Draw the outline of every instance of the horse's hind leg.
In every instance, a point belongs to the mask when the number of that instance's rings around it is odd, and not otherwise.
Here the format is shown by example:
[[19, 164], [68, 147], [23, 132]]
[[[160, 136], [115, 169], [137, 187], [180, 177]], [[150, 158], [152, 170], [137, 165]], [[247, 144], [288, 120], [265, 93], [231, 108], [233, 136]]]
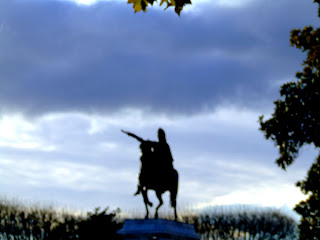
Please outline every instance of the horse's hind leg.
[[177, 215], [176, 204], [174, 207], [174, 211], [175, 221], [177, 220]]
[[158, 212], [159, 208], [163, 205], [162, 194], [160, 192], [156, 192], [156, 195], [159, 200], [159, 204], [156, 209], [155, 218], [158, 219]]
[[176, 211], [177, 206], [175, 205], [177, 205], [176, 201], [178, 189], [178, 174], [176, 171], [175, 178], [175, 184], [174, 184], [172, 189], [170, 191], [171, 206], [174, 208], [174, 212], [175, 220], [177, 220], [177, 209]]
[[145, 219], [148, 219], [149, 212], [148, 209], [148, 205], [152, 206], [152, 203], [149, 201], [147, 193], [147, 190], [143, 189], [142, 192], [142, 194], [146, 210], [146, 214]]
[[176, 221], [177, 219], [177, 212], [176, 208], [177, 208], [176, 204], [176, 200], [177, 192], [175, 191], [171, 191], [170, 194], [171, 201], [171, 205], [174, 209], [174, 215]]

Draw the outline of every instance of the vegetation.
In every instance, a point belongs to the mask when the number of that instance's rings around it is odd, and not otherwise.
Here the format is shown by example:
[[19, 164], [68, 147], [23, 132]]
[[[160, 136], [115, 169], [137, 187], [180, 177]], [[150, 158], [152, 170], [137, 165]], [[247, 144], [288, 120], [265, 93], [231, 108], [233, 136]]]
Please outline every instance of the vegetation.
[[[191, 0], [161, 0], [160, 5], [161, 7], [163, 3], [166, 3], [167, 5], [165, 9], [166, 9], [171, 6], [175, 8], [175, 12], [180, 16], [180, 12], [182, 11], [184, 6], [187, 4], [191, 4]], [[150, 3], [151, 6], [156, 0], [128, 0], [128, 3], [132, 3], [134, 8], [135, 12], [138, 12], [142, 10], [145, 12], [147, 11], [147, 7]]]
[[[294, 219], [285, 214], [281, 213], [281, 211], [276, 209], [267, 208], [237, 207], [233, 209], [228, 209], [222, 206], [214, 208], [210, 213], [201, 214], [199, 217], [193, 218], [197, 232], [202, 235], [202, 240], [219, 240], [221, 239], [236, 240], [252, 239], [257, 240], [292, 240], [297, 239], [298, 232], [297, 229], [297, 225]], [[185, 217], [186, 222], [190, 222], [190, 218]]]
[[[298, 155], [299, 151], [304, 145], [313, 144], [317, 150], [320, 148], [320, 81], [319, 77], [320, 71], [320, 28], [315, 29], [311, 26], [302, 29], [296, 29], [292, 30], [290, 39], [291, 45], [307, 53], [307, 58], [303, 63], [304, 67], [303, 71], [296, 73], [297, 81], [287, 83], [282, 86], [280, 92], [281, 98], [275, 102], [275, 108], [274, 112], [269, 120], [265, 121], [260, 116], [260, 121], [261, 129], [264, 133], [267, 139], [271, 139], [279, 149], [280, 157], [275, 161], [279, 166], [284, 169], [292, 164]], [[309, 196], [307, 200], [299, 203], [294, 210], [302, 216], [300, 226], [300, 239], [309, 240], [317, 239], [320, 235], [320, 189], [320, 154], [311, 167], [305, 180], [297, 183], [303, 193]], [[319, 7], [318, 15], [320, 18], [320, 6]], [[320, 0], [313, 1], [320, 4]]]
[[70, 212], [58, 211], [52, 208], [42, 208], [32, 207], [28, 208], [15, 204], [11, 204], [7, 202], [0, 202], [0, 239], [7, 240], [7, 239], [14, 240], [27, 240], [31, 239], [36, 240], [54, 240], [77, 239], [83, 240], [92, 239], [98, 239], [98, 236], [108, 236], [108, 239], [119, 239], [116, 233], [122, 226], [122, 222], [118, 218], [119, 209], [108, 213], [108, 208], [101, 210], [98, 207], [94, 212], [90, 212], [85, 215], [78, 215]]
[[[119, 209], [111, 212], [107, 208], [103, 210], [97, 209], [86, 214], [76, 214], [71, 212], [59, 211], [49, 208], [24, 207], [17, 204], [10, 204], [7, 202], [0, 202], [0, 239], [21, 240], [44, 240], [89, 239], [97, 239], [104, 235], [106, 239], [115, 240], [120, 239], [116, 232], [122, 227], [123, 221], [119, 216], [120, 212]], [[182, 221], [194, 224], [196, 230], [202, 237], [202, 239], [224, 239], [235, 240], [246, 239], [283, 240], [288, 239], [293, 240], [297, 234], [297, 226], [294, 220], [286, 215], [277, 210], [267, 208], [263, 209], [243, 207], [237, 207], [233, 209], [228, 209], [224, 207], [217, 207], [200, 215], [193, 215], [190, 213], [183, 214]]]

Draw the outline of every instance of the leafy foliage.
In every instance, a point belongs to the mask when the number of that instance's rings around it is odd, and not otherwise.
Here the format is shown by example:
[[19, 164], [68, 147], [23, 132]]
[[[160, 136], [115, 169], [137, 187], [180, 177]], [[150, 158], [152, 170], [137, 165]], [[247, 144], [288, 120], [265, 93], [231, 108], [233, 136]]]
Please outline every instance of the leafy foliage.
[[[192, 0], [161, 0], [160, 5], [161, 7], [163, 3], [166, 3], [167, 5], [165, 9], [166, 9], [171, 6], [175, 8], [175, 12], [180, 16], [180, 14], [186, 4], [192, 4], [191, 1]], [[133, 4], [133, 7], [136, 13], [142, 10], [145, 12], [147, 11], [147, 8], [149, 4], [152, 5], [156, 0], [128, 0], [128, 3]]]
[[[275, 162], [283, 169], [292, 164], [298, 155], [300, 148], [306, 144], [313, 144], [318, 150], [320, 147], [320, 28], [315, 29], [311, 26], [301, 29], [295, 29], [291, 31], [291, 36], [290, 41], [291, 45], [307, 53], [306, 59], [303, 63], [304, 69], [296, 73], [297, 81], [284, 84], [280, 89], [281, 98], [275, 102], [275, 108], [274, 112], [269, 120], [263, 122], [263, 115], [260, 119], [261, 130], [264, 132], [267, 139], [271, 139], [279, 149], [280, 156]], [[310, 169], [306, 181], [296, 183], [305, 194], [310, 194], [309, 199], [300, 203], [296, 206], [295, 210], [302, 215], [302, 220], [300, 224], [300, 239], [318, 239], [320, 225], [319, 208], [320, 166], [320, 153], [318, 158]], [[320, 17], [320, 7], [317, 15]], [[319, 4], [320, 0], [313, 0]]]
[[223, 239], [238, 240], [242, 239], [273, 240], [292, 240], [297, 238], [297, 226], [295, 221], [290, 217], [280, 212], [279, 210], [267, 208], [240, 208], [232, 210], [227, 210], [221, 207], [215, 209], [209, 214], [201, 215], [195, 223], [195, 227], [198, 233], [202, 234], [202, 239]]
[[116, 239], [120, 239], [117, 234], [117, 230], [119, 230], [122, 226], [118, 218], [117, 214], [121, 212], [118, 208], [115, 212], [108, 213], [108, 208], [107, 208], [100, 212], [100, 208], [96, 208], [94, 212], [87, 213], [87, 218], [83, 220], [79, 223], [79, 237], [84, 240], [91, 239], [98, 239], [102, 236], [108, 236], [105, 238], [114, 240]]
[[282, 99], [275, 101], [276, 107], [271, 119], [263, 123], [263, 116], [260, 118], [261, 130], [264, 131], [267, 139], [271, 138], [279, 148], [280, 156], [277, 160], [278, 165], [284, 169], [292, 163], [297, 156], [301, 147], [305, 144], [313, 143], [316, 147], [320, 147], [320, 83], [319, 79], [320, 69], [320, 29], [315, 30], [311, 27], [306, 27], [302, 30], [296, 29], [291, 32], [291, 44], [307, 52], [307, 60], [303, 62], [304, 67], [303, 72], [297, 72], [296, 76], [299, 80], [296, 82], [291, 82], [284, 84], [281, 88], [280, 92]]
[[[85, 215], [77, 215], [71, 212], [58, 211], [51, 208], [44, 209], [38, 208], [27, 208], [20, 205], [14, 205], [8, 202], [0, 201], [0, 239], [7, 240], [60, 240], [75, 239], [84, 240], [105, 238], [103, 239], [118, 240], [122, 238], [115, 233], [122, 227], [122, 221], [119, 217], [119, 209], [109, 212], [108, 208], [101, 210], [97, 207], [93, 212], [89, 212]], [[197, 232], [202, 235], [202, 239], [228, 239], [232, 240], [249, 239], [277, 240], [296, 239], [297, 229], [296, 222], [290, 217], [275, 209], [265, 208], [254, 208], [246, 206], [237, 206], [231, 209], [221, 206], [207, 211], [199, 216], [187, 212], [183, 217], [183, 221], [194, 225]]]
[[0, 202], [0, 239], [13, 239], [11, 240], [19, 239], [30, 240], [28, 239], [39, 240], [54, 240], [77, 239], [83, 240], [92, 239], [97, 239], [103, 236], [107, 239], [117, 240], [119, 238], [116, 233], [122, 226], [122, 222], [118, 218], [119, 210], [108, 212], [108, 208], [101, 211], [98, 207], [93, 213], [89, 212], [86, 216], [57, 211], [52, 208], [43, 209], [39, 208], [26, 208], [22, 206], [9, 204], [5, 202]]
[[316, 161], [311, 167], [305, 180], [296, 184], [298, 185], [305, 194], [310, 194], [309, 198], [305, 201], [300, 202], [295, 208], [295, 211], [301, 215], [302, 219], [300, 225], [299, 224], [301, 234], [300, 235], [300, 239], [317, 239], [320, 235], [320, 154]]

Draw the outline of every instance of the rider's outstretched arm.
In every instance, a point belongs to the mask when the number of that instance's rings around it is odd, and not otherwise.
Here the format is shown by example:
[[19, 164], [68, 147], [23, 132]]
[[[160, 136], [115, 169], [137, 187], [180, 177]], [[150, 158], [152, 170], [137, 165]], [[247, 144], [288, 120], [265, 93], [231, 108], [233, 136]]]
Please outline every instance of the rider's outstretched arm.
[[136, 139], [141, 142], [143, 142], [145, 141], [141, 138], [132, 133], [122, 130], [121, 131], [129, 136], [130, 136]]

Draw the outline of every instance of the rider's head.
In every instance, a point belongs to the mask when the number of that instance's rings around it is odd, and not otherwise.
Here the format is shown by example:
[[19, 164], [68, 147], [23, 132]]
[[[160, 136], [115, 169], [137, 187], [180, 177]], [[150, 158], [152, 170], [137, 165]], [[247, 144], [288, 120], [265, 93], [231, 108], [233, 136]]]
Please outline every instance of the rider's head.
[[159, 128], [158, 131], [158, 136], [159, 142], [166, 142], [166, 140], [165, 133], [163, 129]]

